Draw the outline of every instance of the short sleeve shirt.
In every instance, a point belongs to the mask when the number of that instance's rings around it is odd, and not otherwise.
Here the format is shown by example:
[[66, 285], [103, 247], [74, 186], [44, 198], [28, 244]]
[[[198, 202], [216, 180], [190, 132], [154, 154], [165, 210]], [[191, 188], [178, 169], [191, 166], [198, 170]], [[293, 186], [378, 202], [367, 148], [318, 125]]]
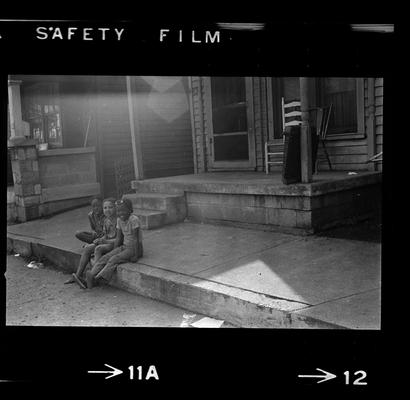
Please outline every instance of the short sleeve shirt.
[[132, 230], [133, 230], [140, 227], [140, 222], [138, 217], [133, 214], [131, 214], [128, 220], [124, 222], [119, 218], [117, 218], [117, 229], [121, 229], [122, 232], [124, 237], [123, 245], [126, 247], [133, 247], [137, 241], [135, 237], [132, 234]]
[[104, 221], [104, 232], [106, 239], [114, 239], [116, 236], [116, 221], [106, 217]]

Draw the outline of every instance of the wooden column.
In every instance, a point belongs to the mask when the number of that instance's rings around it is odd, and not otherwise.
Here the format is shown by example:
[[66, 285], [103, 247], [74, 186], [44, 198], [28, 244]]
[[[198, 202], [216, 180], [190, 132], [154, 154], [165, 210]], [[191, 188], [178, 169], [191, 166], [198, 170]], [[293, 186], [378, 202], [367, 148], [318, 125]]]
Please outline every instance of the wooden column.
[[301, 131], [301, 179], [303, 183], [308, 183], [312, 181], [312, 159], [311, 140], [309, 122], [309, 78], [305, 77], [301, 77], [300, 82], [301, 113], [302, 122]]
[[126, 76], [127, 97], [128, 103], [129, 117], [132, 148], [135, 179], [139, 180], [143, 179], [143, 169], [142, 158], [141, 143], [140, 132], [137, 113], [137, 105], [133, 99], [131, 81], [131, 76]]
[[10, 138], [20, 137], [24, 137], [29, 136], [29, 127], [27, 122], [23, 121], [22, 116], [21, 98], [20, 91], [20, 86], [23, 81], [17, 80], [8, 80], [8, 94], [9, 110], [10, 132]]
[[190, 117], [191, 123], [192, 145], [193, 154], [194, 168], [194, 173], [196, 174], [198, 173], [197, 154], [196, 136], [195, 123], [194, 113], [193, 98], [192, 79], [191, 75], [187, 77], [188, 81], [188, 95], [189, 99]]

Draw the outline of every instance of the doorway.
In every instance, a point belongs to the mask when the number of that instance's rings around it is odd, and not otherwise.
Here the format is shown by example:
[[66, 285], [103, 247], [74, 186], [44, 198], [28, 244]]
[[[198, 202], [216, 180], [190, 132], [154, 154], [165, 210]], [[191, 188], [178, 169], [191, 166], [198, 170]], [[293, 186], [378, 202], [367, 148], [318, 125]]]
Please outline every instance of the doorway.
[[235, 170], [254, 169], [255, 165], [255, 152], [253, 118], [252, 78], [246, 77], [209, 77], [205, 79], [205, 88], [207, 95], [206, 109], [209, 125], [209, 133], [210, 165], [211, 169]]

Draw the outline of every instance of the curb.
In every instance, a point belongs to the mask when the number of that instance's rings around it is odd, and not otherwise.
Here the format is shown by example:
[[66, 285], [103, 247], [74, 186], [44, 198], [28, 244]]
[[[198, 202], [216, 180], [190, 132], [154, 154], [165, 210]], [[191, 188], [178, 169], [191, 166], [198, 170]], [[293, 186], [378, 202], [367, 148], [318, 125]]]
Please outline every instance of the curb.
[[111, 281], [111, 285], [143, 296], [148, 297], [215, 318], [224, 320], [234, 325], [246, 328], [295, 328], [348, 329], [345, 327], [298, 314], [293, 312], [306, 307], [304, 304], [276, 298], [207, 280], [196, 278], [140, 263], [135, 264], [127, 263], [118, 266], [115, 278]]
[[21, 256], [28, 257], [32, 256], [49, 261], [54, 266], [67, 272], [74, 272], [82, 254], [52, 246], [40, 243], [36, 241], [29, 241], [26, 239], [19, 238], [12, 234], [7, 233], [7, 253], [14, 252], [20, 254]]
[[[343, 326], [326, 322], [312, 317], [302, 315], [296, 312], [306, 307], [306, 304], [273, 297], [208, 280], [201, 279], [144, 264], [140, 263], [125, 263], [118, 266], [116, 274], [110, 283], [114, 287], [157, 300], [198, 313], [221, 319], [238, 327], [248, 328], [319, 329], [349, 329]], [[13, 251], [27, 257], [34, 256], [47, 260], [55, 266], [68, 272], [74, 272], [80, 258], [81, 254], [26, 239], [7, 233], [7, 252]]]

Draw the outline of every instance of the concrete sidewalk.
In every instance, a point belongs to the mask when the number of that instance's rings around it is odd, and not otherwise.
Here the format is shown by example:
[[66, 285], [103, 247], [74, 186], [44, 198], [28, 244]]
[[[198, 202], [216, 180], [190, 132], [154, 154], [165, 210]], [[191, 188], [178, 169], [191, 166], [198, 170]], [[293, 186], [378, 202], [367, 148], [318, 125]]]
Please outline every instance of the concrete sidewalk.
[[[144, 246], [144, 256], [138, 263], [121, 264], [111, 284], [129, 291], [167, 302], [176, 306], [224, 320], [241, 327], [294, 328], [327, 328], [380, 329], [381, 247], [377, 243], [312, 236], [302, 237], [279, 233], [185, 222], [143, 232]], [[33, 255], [44, 257], [65, 270], [74, 271], [82, 250], [81, 243], [73, 236], [76, 230], [87, 229], [87, 206], [48, 218], [7, 227], [8, 249], [27, 256]]]

